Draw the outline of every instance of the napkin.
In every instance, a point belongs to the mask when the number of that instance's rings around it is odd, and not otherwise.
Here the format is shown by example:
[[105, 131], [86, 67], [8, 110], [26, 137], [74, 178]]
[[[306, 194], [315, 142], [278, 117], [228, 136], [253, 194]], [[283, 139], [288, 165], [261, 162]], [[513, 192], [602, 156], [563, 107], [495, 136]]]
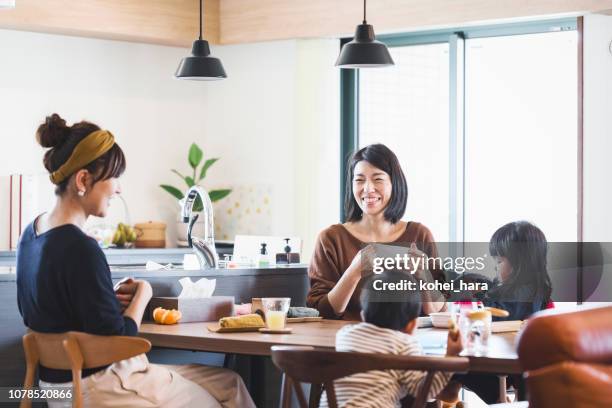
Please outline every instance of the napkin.
[[188, 276], [179, 280], [179, 281], [182, 286], [181, 292], [177, 298], [187, 299], [204, 298], [208, 298], [212, 296], [216, 286], [216, 279], [211, 280], [204, 278], [202, 278], [196, 282], [192, 282], [192, 281]]
[[165, 269], [167, 270], [172, 268], [172, 264], [168, 263], [170, 264], [163, 265], [153, 261], [148, 260], [150, 261], [147, 261], [145, 266], [146, 270], [160, 270]]
[[290, 318], [313, 317], [318, 317], [320, 312], [316, 309], [305, 307], [289, 307], [287, 317]]

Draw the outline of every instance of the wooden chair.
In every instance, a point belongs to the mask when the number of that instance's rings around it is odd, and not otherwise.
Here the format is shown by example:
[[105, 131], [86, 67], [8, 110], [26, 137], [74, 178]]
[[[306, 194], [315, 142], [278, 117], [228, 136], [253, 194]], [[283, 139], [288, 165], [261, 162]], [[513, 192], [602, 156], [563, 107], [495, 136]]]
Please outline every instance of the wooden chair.
[[[82, 369], [92, 368], [104, 366], [148, 352], [151, 348], [151, 344], [148, 340], [136, 337], [120, 336], [106, 336], [94, 335], [78, 332], [70, 332], [55, 334], [34, 332], [32, 331], [23, 336], [23, 343], [26, 359], [26, 374], [24, 382], [24, 389], [30, 389], [34, 384], [34, 376], [39, 363], [48, 368], [54, 369], [71, 370], [73, 381], [73, 407], [81, 408], [83, 404], [81, 392], [81, 375]], [[20, 403], [20, 408], [31, 408], [31, 399], [24, 398]]]
[[400, 356], [384, 354], [316, 350], [312, 347], [272, 346], [272, 359], [275, 365], [283, 371], [283, 382], [281, 394], [281, 408], [288, 408], [290, 403], [291, 387], [295, 390], [301, 408], [308, 408], [308, 403], [299, 382], [304, 382], [318, 385], [323, 384], [330, 408], [338, 408], [333, 380], [357, 373], [373, 370], [383, 370], [392, 369], [426, 371], [427, 375], [420, 390], [416, 396], [412, 408], [419, 408], [425, 406], [434, 375], [436, 371], [455, 372], [466, 372], [469, 367], [469, 359], [465, 357]]

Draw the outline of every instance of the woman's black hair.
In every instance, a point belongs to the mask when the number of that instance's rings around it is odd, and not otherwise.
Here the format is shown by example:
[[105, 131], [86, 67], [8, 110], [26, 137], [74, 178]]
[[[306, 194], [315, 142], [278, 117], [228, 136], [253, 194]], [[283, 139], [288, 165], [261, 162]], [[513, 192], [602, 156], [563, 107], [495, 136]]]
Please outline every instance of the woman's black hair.
[[552, 286], [547, 267], [547, 241], [543, 232], [536, 226], [526, 221], [510, 222], [498, 229], [493, 235], [489, 244], [489, 251], [492, 256], [506, 257], [512, 268], [511, 276], [502, 285], [505, 295], [510, 297], [514, 293], [519, 293], [518, 289], [522, 287], [533, 287], [533, 299], [539, 299], [546, 303], [551, 299]]
[[[49, 148], [44, 155], [43, 162], [46, 169], [51, 173], [55, 171], [68, 160], [77, 144], [92, 132], [100, 130], [99, 126], [84, 120], [67, 127], [65, 120], [55, 113], [45, 118], [45, 122], [38, 127], [35, 138], [42, 147]], [[93, 177], [93, 183], [115, 177], [119, 177], [125, 170], [126, 160], [122, 150], [116, 142], [110, 150], [84, 167]], [[55, 195], [61, 195], [66, 191], [70, 177], [68, 177], [56, 186]]]
[[380, 289], [383, 283], [387, 284], [391, 283], [396, 285], [405, 282], [411, 281], [416, 285], [416, 279], [411, 275], [399, 270], [391, 269], [384, 272], [378, 275], [372, 275], [364, 284], [361, 291], [360, 300], [362, 311], [364, 321], [375, 325], [379, 327], [395, 330], [403, 330], [410, 321], [415, 319], [419, 316], [421, 308], [421, 295], [419, 291], [415, 290], [378, 290], [374, 288], [374, 282], [378, 280], [381, 282], [376, 286]]
[[391, 180], [392, 190], [390, 201], [384, 211], [384, 219], [392, 223], [396, 223], [403, 217], [406, 207], [408, 195], [408, 190], [407, 183], [399, 162], [396, 156], [389, 148], [382, 144], [373, 144], [365, 147], [354, 153], [350, 160], [347, 168], [345, 198], [344, 205], [346, 217], [346, 221], [352, 222], [359, 221], [362, 217], [363, 213], [353, 195], [352, 183], [354, 176], [354, 169], [358, 162], [362, 161], [366, 161], [389, 175]]

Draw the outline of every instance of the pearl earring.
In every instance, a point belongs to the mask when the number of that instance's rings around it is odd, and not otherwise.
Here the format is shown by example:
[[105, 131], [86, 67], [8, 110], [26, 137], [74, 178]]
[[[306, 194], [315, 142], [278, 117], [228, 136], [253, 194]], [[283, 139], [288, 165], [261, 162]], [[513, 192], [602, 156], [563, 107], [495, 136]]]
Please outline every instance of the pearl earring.
[[78, 192], [78, 196], [83, 197], [85, 195], [85, 191], [83, 190], [79, 190]]

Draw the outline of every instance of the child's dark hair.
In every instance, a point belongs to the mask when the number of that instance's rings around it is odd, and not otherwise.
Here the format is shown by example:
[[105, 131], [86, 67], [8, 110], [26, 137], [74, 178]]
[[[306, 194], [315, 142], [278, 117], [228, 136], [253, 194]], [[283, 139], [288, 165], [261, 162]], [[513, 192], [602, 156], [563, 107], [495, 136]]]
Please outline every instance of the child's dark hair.
[[512, 268], [511, 277], [503, 283], [504, 293], [513, 294], [519, 287], [529, 285], [534, 289], [534, 296], [546, 302], [550, 300], [552, 289], [551, 281], [547, 269], [547, 241], [543, 232], [536, 226], [526, 221], [510, 222], [498, 229], [493, 235], [489, 244], [489, 251], [492, 256], [506, 257]]
[[388, 270], [378, 275], [372, 275], [363, 286], [360, 299], [364, 321], [375, 325], [379, 327], [397, 330], [403, 330], [409, 322], [419, 316], [421, 307], [421, 296], [419, 290], [376, 290], [374, 285], [376, 281], [381, 281], [376, 284], [377, 289], [381, 287], [386, 283], [398, 284], [407, 281], [417, 282], [412, 275], [396, 270]]
[[[474, 283], [479, 284], [485, 284], [488, 289], [494, 288], [494, 282], [486, 276], [478, 273], [467, 272], [458, 276], [454, 281], [457, 283], [453, 284], [455, 288], [460, 287], [459, 280], [465, 284], [470, 284]], [[474, 301], [481, 300], [487, 295], [487, 290], [480, 289], [473, 291], [459, 291], [461, 292], [450, 291], [448, 300], [455, 301]]]
[[[45, 152], [43, 162], [46, 169], [52, 173], [61, 167], [70, 157], [77, 144], [92, 132], [100, 130], [99, 126], [86, 121], [75, 123], [71, 126], [67, 126], [66, 121], [55, 113], [46, 118], [44, 123], [39, 126], [36, 133], [36, 139], [41, 146], [50, 149]], [[93, 175], [93, 183], [114, 177], [118, 177], [124, 172], [126, 165], [126, 160], [121, 148], [116, 142], [107, 152], [84, 167]], [[66, 190], [70, 177], [68, 177], [56, 186], [55, 195], [62, 195]]]

